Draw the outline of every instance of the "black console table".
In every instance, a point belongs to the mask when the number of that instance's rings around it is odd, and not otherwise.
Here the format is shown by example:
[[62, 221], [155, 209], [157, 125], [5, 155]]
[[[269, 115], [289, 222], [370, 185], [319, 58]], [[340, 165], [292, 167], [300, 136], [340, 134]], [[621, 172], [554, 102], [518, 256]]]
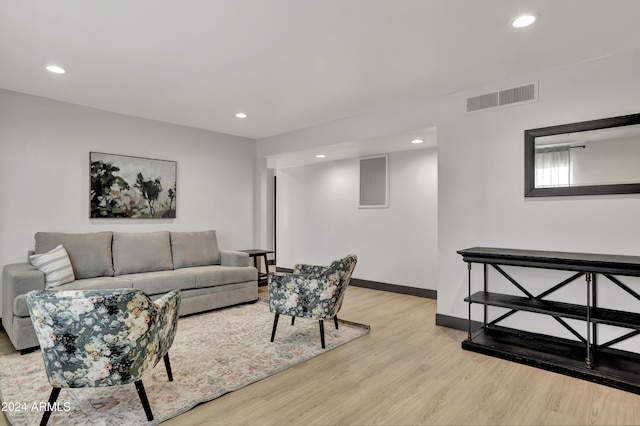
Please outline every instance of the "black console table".
[[[468, 304], [468, 338], [461, 343], [463, 349], [498, 357], [610, 386], [640, 394], [640, 353], [616, 349], [611, 346], [640, 334], [640, 313], [603, 308], [598, 306], [598, 277], [603, 277], [637, 300], [640, 312], [640, 295], [615, 276], [640, 277], [640, 257], [614, 255], [477, 247], [458, 251], [468, 266], [468, 296], [464, 299]], [[575, 340], [519, 330], [502, 326], [498, 324], [519, 310], [550, 316], [575, 336]], [[533, 294], [500, 267], [511, 266], [569, 271], [575, 272], [570, 277], [538, 294]], [[584, 281], [584, 296], [576, 303], [568, 303], [551, 300], [547, 296], [579, 279]], [[521, 295], [503, 294], [489, 291], [488, 267], [494, 269], [516, 288]], [[620, 327], [626, 331], [622, 336], [606, 342], [600, 342], [598, 338], [598, 324]], [[482, 290], [472, 293], [472, 263], [483, 264], [484, 280]], [[475, 303], [484, 306], [484, 320], [480, 329], [476, 331], [472, 330], [471, 306]], [[487, 308], [491, 306], [507, 308], [508, 312], [488, 322]], [[578, 331], [564, 319], [580, 320], [585, 327]]]

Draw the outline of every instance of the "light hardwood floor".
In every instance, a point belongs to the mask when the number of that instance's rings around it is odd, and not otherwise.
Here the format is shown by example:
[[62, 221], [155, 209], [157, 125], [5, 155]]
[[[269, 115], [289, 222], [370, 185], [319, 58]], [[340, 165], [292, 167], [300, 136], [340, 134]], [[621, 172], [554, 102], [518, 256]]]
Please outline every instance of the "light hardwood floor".
[[[462, 350], [459, 343], [467, 336], [464, 332], [435, 326], [436, 302], [432, 300], [354, 287], [349, 287], [341, 313], [341, 318], [371, 325], [370, 334], [290, 369], [200, 406], [163, 424], [167, 426], [204, 425], [479, 425], [535, 425], [640, 424], [640, 396], [569, 377]], [[0, 353], [12, 352], [12, 347], [3, 333], [0, 337]], [[0, 425], [7, 424], [5, 418], [0, 418]]]

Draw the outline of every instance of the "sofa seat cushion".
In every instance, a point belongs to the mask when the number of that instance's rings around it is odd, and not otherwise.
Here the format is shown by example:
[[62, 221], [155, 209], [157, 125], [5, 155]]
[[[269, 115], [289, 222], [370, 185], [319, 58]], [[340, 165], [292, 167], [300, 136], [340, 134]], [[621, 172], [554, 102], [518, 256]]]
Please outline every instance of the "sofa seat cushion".
[[[98, 277], [74, 281], [59, 286], [51, 291], [78, 290], [99, 290], [125, 288], [132, 288], [132, 284], [131, 280], [118, 277]], [[13, 305], [13, 312], [15, 316], [26, 317], [30, 315], [26, 304], [26, 294], [20, 294], [14, 298]]]
[[130, 279], [119, 277], [97, 277], [88, 279], [78, 280], [60, 286], [55, 289], [63, 291], [68, 290], [103, 290], [108, 289], [133, 288], [132, 283]]
[[125, 278], [130, 280], [134, 288], [142, 290], [148, 295], [163, 294], [173, 290], [183, 290], [195, 288], [195, 275], [190, 268], [184, 269], [168, 271], [159, 271], [125, 275], [119, 276], [119, 278]]
[[183, 316], [236, 305], [241, 303], [254, 302], [258, 300], [258, 286], [256, 281], [245, 282], [220, 286], [186, 290], [181, 293], [183, 297], [180, 306], [180, 316]]
[[114, 232], [113, 237], [113, 263], [116, 276], [134, 273], [173, 270], [169, 231], [160, 231], [158, 232], [124, 233], [120, 232]]
[[195, 288], [203, 288], [257, 280], [258, 275], [256, 267], [243, 267], [227, 266], [213, 265], [211, 266], [205, 266], [190, 268], [190, 270], [195, 274]]
[[73, 268], [74, 274], [76, 279], [80, 279], [114, 275], [114, 271], [112, 261], [112, 232], [82, 233], [69, 233], [37, 232], [35, 235], [35, 254], [42, 254], [50, 251], [59, 245], [63, 245], [67, 252]]
[[221, 255], [217, 242], [216, 231], [212, 230], [200, 232], [170, 232], [171, 248], [174, 268], [176, 269], [197, 266], [221, 264]]

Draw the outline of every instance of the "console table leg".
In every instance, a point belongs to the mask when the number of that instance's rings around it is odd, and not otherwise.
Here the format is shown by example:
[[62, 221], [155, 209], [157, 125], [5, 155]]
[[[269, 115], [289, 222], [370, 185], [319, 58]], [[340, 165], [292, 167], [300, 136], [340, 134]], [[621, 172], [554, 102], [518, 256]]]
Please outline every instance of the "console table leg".
[[472, 338], [471, 329], [472, 318], [471, 320], [471, 262], [467, 262], [468, 268], [468, 295], [469, 299], [468, 306], [468, 338], [469, 342]]
[[[485, 264], [483, 264], [483, 289], [486, 294], [488, 291], [488, 266], [485, 262]], [[487, 327], [488, 309], [488, 305], [485, 304], [484, 307], [483, 323], [485, 328]]]
[[591, 310], [591, 273], [585, 273], [587, 292], [586, 317], [586, 323], [587, 327], [586, 340], [587, 340], [586, 349], [587, 350], [585, 363], [587, 368], [591, 369], [592, 365], [591, 352], [591, 320], [590, 316]]
[[[592, 345], [591, 357], [592, 365], [597, 365], [598, 361], [598, 341], [599, 343], [598, 334], [598, 324], [594, 322], [591, 327], [591, 331], [592, 333], [591, 337]], [[591, 307], [594, 309], [598, 307], [597, 295], [598, 291], [597, 280], [597, 274], [593, 273], [591, 277]]]

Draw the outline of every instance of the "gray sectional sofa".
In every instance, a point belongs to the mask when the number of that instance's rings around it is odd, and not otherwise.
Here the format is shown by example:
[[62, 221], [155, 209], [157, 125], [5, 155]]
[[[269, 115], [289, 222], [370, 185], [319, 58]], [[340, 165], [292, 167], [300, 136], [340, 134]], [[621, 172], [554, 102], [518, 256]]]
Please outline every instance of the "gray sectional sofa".
[[[82, 234], [39, 232], [35, 235], [35, 254], [46, 253], [60, 245], [66, 249], [75, 277], [74, 281], [58, 286], [52, 290], [135, 288], [142, 290], [154, 299], [174, 289], [180, 289], [182, 293], [180, 316], [248, 302], [255, 302], [258, 298], [257, 268], [250, 266], [249, 255], [243, 252], [219, 249], [215, 231], [189, 232], [160, 231], [136, 233], [110, 232], [86, 233]], [[15, 348], [21, 350], [37, 347], [38, 343], [28, 312], [25, 295], [30, 290], [45, 289], [45, 274], [29, 263], [18, 263], [4, 266], [2, 277], [2, 324]]]

